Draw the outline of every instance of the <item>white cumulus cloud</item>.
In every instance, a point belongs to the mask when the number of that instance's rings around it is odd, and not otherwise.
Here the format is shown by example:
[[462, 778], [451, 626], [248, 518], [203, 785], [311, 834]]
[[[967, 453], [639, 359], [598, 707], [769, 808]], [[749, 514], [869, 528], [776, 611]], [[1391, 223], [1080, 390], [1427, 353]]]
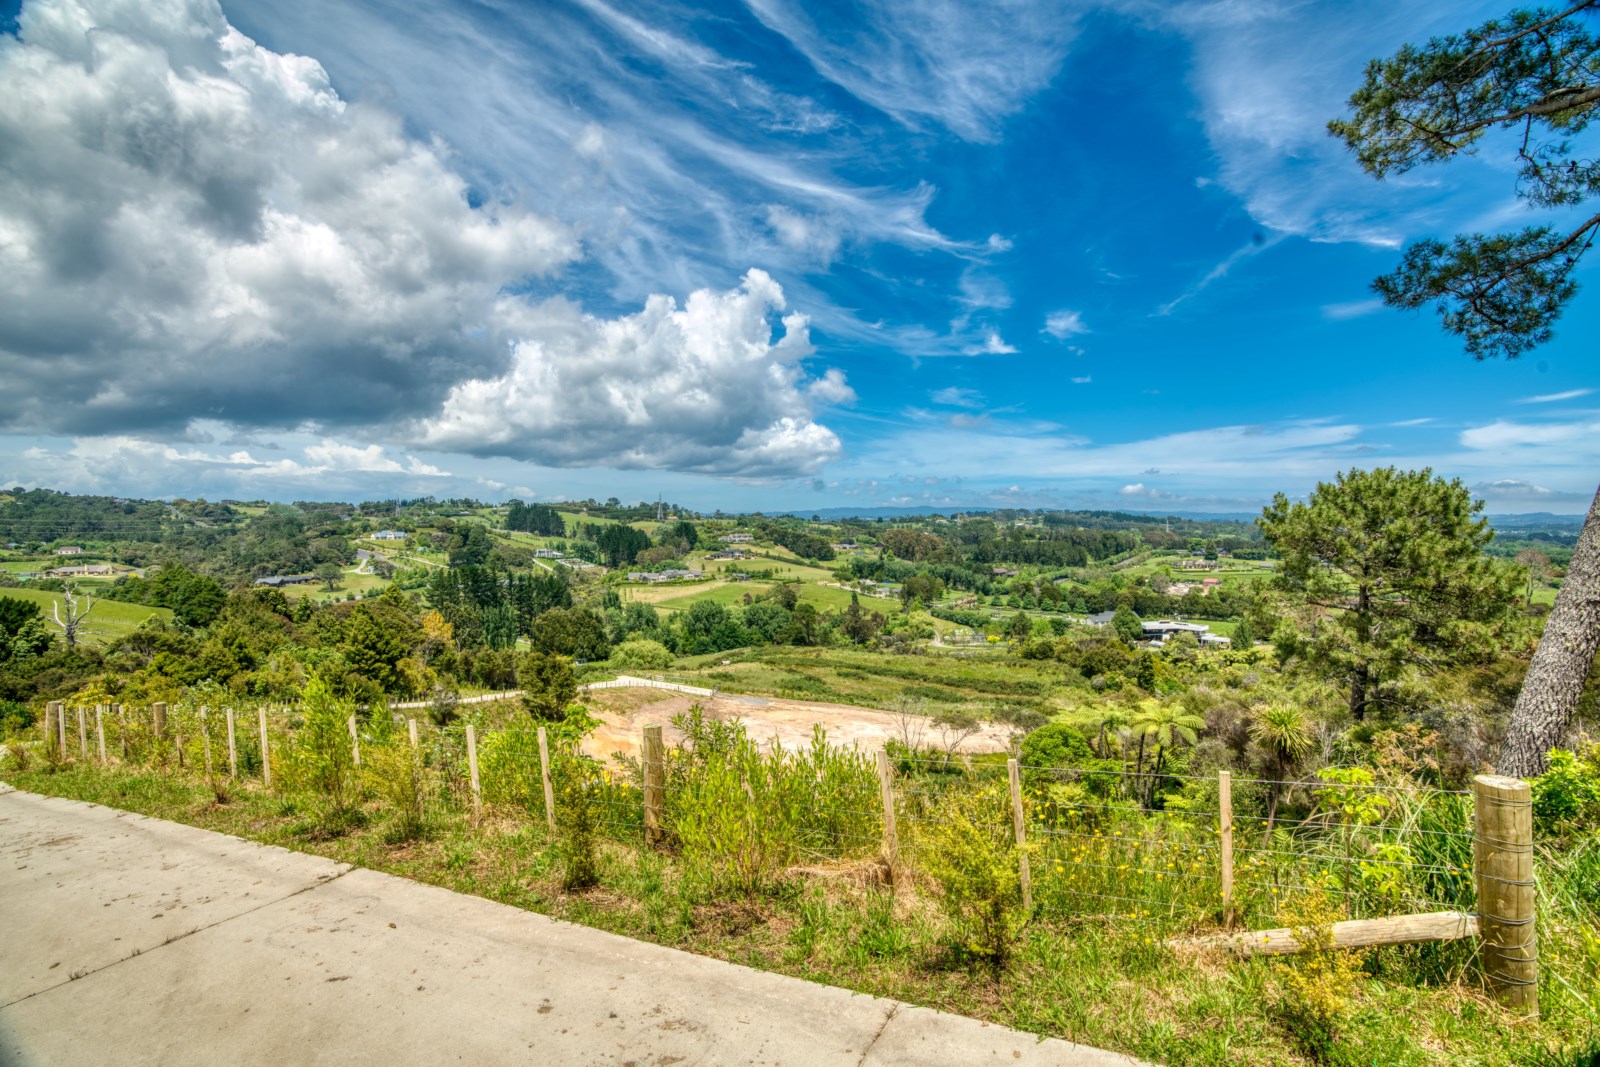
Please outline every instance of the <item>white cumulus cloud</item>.
[[17, 37], [0, 36], [0, 245], [0, 372], [13, 399], [3, 418], [8, 429], [107, 432], [179, 425], [199, 413], [255, 424], [365, 423], [431, 408], [462, 374], [491, 369], [502, 356], [491, 315], [502, 287], [552, 271], [576, 257], [579, 246], [564, 226], [507, 203], [469, 204], [469, 190], [442, 147], [408, 137], [394, 115], [342, 101], [316, 60], [265, 50], [229, 25], [214, 0], [32, 0], [22, 8]]
[[854, 396], [839, 371], [808, 381], [800, 362], [813, 352], [804, 315], [784, 316], [782, 333], [774, 340], [770, 315], [786, 307], [781, 287], [764, 272], [752, 268], [736, 290], [694, 292], [681, 308], [671, 296], [651, 296], [641, 311], [614, 319], [596, 319], [561, 298], [519, 312], [511, 368], [502, 376], [465, 381], [452, 389], [439, 414], [421, 424], [420, 436], [429, 448], [530, 460], [556, 467], [602, 465], [624, 468], [667, 469], [749, 477], [787, 476], [813, 472], [841, 451], [839, 437], [812, 417], [814, 402], [846, 402]]

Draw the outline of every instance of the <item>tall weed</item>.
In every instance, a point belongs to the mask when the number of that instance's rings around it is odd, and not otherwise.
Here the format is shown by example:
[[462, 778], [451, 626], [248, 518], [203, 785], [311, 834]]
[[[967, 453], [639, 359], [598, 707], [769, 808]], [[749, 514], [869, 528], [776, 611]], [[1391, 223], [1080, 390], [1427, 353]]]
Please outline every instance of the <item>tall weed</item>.
[[1028, 918], [1023, 908], [1019, 859], [1022, 851], [1016, 843], [1011, 824], [1009, 795], [1001, 784], [993, 781], [975, 789], [961, 789], [948, 792], [934, 815], [918, 829], [920, 863], [937, 885], [941, 906], [955, 928], [962, 949], [989, 964], [998, 972], [1014, 952]]

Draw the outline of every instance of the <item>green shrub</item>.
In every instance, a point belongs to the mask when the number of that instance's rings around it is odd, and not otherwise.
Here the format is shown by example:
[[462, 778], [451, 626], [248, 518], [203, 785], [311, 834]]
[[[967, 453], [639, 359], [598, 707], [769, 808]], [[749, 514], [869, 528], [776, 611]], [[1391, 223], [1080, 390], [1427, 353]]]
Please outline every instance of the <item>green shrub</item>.
[[830, 746], [822, 729], [815, 729], [810, 746], [791, 751], [776, 745], [764, 753], [738, 722], [706, 720], [698, 706], [673, 721], [684, 737], [668, 758], [667, 822], [688, 863], [708, 879], [714, 890], [734, 890], [750, 896], [775, 882], [785, 868], [801, 858], [831, 858], [874, 848], [881, 834], [881, 819], [875, 815], [877, 781], [870, 761], [858, 751]]
[[331, 815], [342, 815], [357, 801], [358, 787], [352, 744], [348, 729], [348, 718], [354, 711], [354, 704], [336, 698], [327, 683], [321, 677], [313, 677], [304, 688], [300, 709], [304, 719], [286, 754], [285, 780], [296, 788], [319, 794]]
[[743, 727], [735, 723], [736, 733], [714, 749], [696, 753], [692, 771], [680, 777], [679, 786], [669, 813], [670, 826], [679, 841], [686, 862], [707, 875], [714, 889], [733, 889], [750, 896], [772, 882], [795, 855], [798, 832], [795, 807], [775, 795], [782, 789], [782, 771], [763, 759], [758, 747], [744, 735]]
[[1345, 917], [1321, 890], [1312, 890], [1286, 903], [1280, 910], [1279, 921], [1292, 928], [1301, 951], [1280, 966], [1283, 995], [1277, 1007], [1308, 1054], [1320, 1062], [1327, 1060], [1338, 1038], [1340, 1026], [1362, 974], [1365, 951], [1334, 948], [1333, 924]]
[[543, 789], [536, 731], [527, 729], [487, 731], [478, 739], [478, 759], [483, 800], [491, 804], [521, 807], [531, 813], [543, 816]]
[[564, 752], [553, 759], [556, 799], [557, 850], [562, 864], [562, 886], [569, 891], [592, 887], [599, 881], [596, 843], [603, 805], [602, 792], [605, 785], [600, 767], [585, 756]]
[[1021, 743], [1019, 762], [1030, 769], [1051, 769], [1069, 767], [1081, 767], [1094, 760], [1095, 756], [1085, 738], [1077, 728], [1064, 723], [1050, 723], [1028, 734]]
[[370, 790], [381, 798], [395, 816], [395, 836], [400, 840], [411, 840], [421, 835], [425, 827], [427, 798], [430, 784], [421, 753], [407, 741], [371, 746], [363, 750], [362, 777]]
[[1532, 781], [1532, 798], [1535, 821], [1542, 832], [1551, 833], [1600, 827], [1600, 746], [1595, 746], [1581, 757], [1569, 751], [1559, 749], [1551, 751], [1548, 772]]
[[1003, 783], [989, 783], [980, 788], [947, 793], [919, 834], [918, 851], [923, 869], [937, 883], [941, 905], [954, 927], [962, 949], [1000, 970], [1012, 954], [1028, 918], [1022, 907], [1019, 855], [1012, 828], [1009, 795]]
[[32, 726], [36, 720], [32, 710], [27, 704], [9, 700], [0, 701], [0, 736], [8, 736], [20, 734]]
[[646, 638], [633, 638], [623, 642], [611, 650], [610, 663], [613, 667], [638, 670], [657, 670], [671, 667], [675, 658], [668, 649], [658, 641]]

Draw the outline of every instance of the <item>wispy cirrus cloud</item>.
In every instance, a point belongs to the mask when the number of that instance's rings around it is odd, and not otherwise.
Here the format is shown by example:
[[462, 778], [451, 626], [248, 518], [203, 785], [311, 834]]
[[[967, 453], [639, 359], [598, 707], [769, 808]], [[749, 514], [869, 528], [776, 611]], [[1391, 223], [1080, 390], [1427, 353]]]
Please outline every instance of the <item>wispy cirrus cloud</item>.
[[1343, 321], [1368, 316], [1382, 311], [1385, 306], [1380, 298], [1373, 298], [1364, 300], [1326, 304], [1321, 307], [1322, 316], [1331, 321]]
[[1466, 5], [1437, 2], [1397, 5], [1375, 0], [1358, 0], [1341, 6], [1336, 16], [1317, 4], [1232, 0], [1160, 5], [1147, 0], [1120, 0], [1117, 8], [1188, 39], [1195, 51], [1191, 77], [1206, 134], [1218, 157], [1217, 183], [1240, 199], [1255, 221], [1272, 230], [1320, 241], [1353, 242], [1394, 249], [1420, 230], [1444, 224], [1456, 229], [1478, 212], [1485, 190], [1505, 180], [1483, 164], [1460, 163], [1448, 187], [1417, 175], [1394, 176], [1380, 185], [1361, 171], [1342, 144], [1327, 135], [1326, 122], [1347, 112], [1346, 99], [1359, 85], [1367, 61], [1504, 12], [1504, 5], [1471, 0]]
[[1081, 311], [1061, 309], [1048, 314], [1042, 331], [1059, 340], [1064, 340], [1070, 337], [1091, 332], [1084, 320]]
[[998, 138], [1001, 124], [1054, 79], [1077, 32], [1084, 11], [1055, 0], [1043, 3], [1008, 0], [982, 8], [955, 0], [876, 0], [830, 13], [824, 26], [808, 9], [790, 0], [745, 0], [763, 24], [786, 39], [825, 77], [865, 102], [912, 127], [931, 120], [969, 141], [989, 142]]
[[962, 354], [971, 356], [980, 355], [1004, 355], [1015, 354], [1019, 349], [1005, 341], [997, 330], [989, 329], [983, 333], [981, 341], [967, 346], [962, 350]]
[[970, 388], [951, 386], [939, 390], [931, 394], [930, 399], [935, 404], [943, 406], [951, 406], [975, 409], [985, 406], [983, 394], [976, 390]]
[[[859, 183], [844, 175], [876, 159], [883, 146], [815, 96], [779, 89], [755, 63], [722, 53], [696, 32], [705, 16], [654, 0], [622, 7], [590, 0], [568, 7], [491, 0], [474, 6], [329, 0], [314, 10], [262, 0], [235, 0], [229, 11], [315, 53], [347, 81], [388, 100], [419, 130], [446, 131], [477, 189], [491, 198], [517, 189], [572, 227], [596, 268], [564, 289], [571, 295], [615, 299], [614, 311], [653, 294], [723, 286], [753, 264], [769, 271], [821, 322], [850, 328], [852, 313], [812, 280], [842, 255], [869, 254], [878, 246], [949, 252], [960, 260], [995, 253], [991, 240], [947, 235], [926, 220], [937, 189], [925, 180]], [[961, 265], [951, 262], [951, 289]]]
[[1518, 422], [1514, 420], [1498, 419], [1486, 425], [1469, 428], [1460, 432], [1459, 441], [1464, 448], [1480, 451], [1498, 451], [1527, 446], [1539, 446], [1582, 442], [1590, 446], [1585, 452], [1600, 452], [1600, 420], [1587, 420], [1539, 423]]
[[1214, 283], [1224, 278], [1242, 261], [1266, 251], [1284, 240], [1287, 234], [1278, 232], [1267, 236], [1258, 233], [1211, 268], [1208, 272], [1173, 299], [1159, 306], [1155, 312], [1158, 317], [1170, 316], [1180, 305], [1197, 297]]
[[1514, 402], [1521, 404], [1542, 404], [1553, 403], [1576, 399], [1591, 395], [1596, 391], [1592, 388], [1577, 388], [1554, 393], [1538, 395], [1521, 398]]

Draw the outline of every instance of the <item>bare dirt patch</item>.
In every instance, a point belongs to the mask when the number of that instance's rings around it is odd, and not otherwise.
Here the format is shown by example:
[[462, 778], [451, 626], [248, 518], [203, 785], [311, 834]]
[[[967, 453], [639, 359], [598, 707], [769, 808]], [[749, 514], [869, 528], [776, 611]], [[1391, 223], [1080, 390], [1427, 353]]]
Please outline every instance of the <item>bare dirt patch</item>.
[[[736, 695], [695, 696], [645, 688], [618, 688], [588, 692], [586, 702], [602, 724], [585, 742], [585, 750], [598, 758], [618, 753], [637, 757], [643, 725], [662, 724], [669, 744], [680, 735], [670, 724], [674, 715], [687, 713], [692, 705], [699, 703], [708, 719], [739, 719], [745, 723], [750, 736], [765, 745], [776, 741], [788, 749], [809, 744], [814, 726], [820, 724], [833, 745], [855, 745], [866, 751], [876, 750], [900, 734], [898, 719], [887, 712], [849, 705]], [[958, 751], [977, 753], [1004, 751], [1007, 747], [1008, 727], [987, 723], [980, 732], [963, 742]], [[930, 727], [924, 741], [938, 743], [938, 734]]]

